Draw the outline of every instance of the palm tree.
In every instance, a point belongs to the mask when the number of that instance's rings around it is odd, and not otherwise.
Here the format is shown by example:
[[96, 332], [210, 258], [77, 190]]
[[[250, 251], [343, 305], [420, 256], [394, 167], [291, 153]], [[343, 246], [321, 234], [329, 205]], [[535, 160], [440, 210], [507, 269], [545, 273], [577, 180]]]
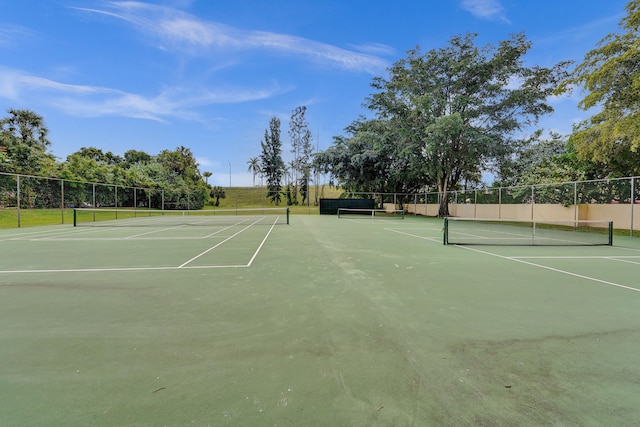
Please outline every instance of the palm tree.
[[259, 161], [260, 160], [256, 157], [252, 157], [246, 162], [249, 166], [248, 168], [248, 172], [252, 172], [253, 176], [253, 185], [255, 188], [255, 179], [256, 175], [261, 173], [261, 169]]
[[202, 173], [204, 174], [202, 174], [205, 179], [205, 182], [208, 186], [208, 178], [212, 176], [212, 172], [206, 171], [204, 172]]

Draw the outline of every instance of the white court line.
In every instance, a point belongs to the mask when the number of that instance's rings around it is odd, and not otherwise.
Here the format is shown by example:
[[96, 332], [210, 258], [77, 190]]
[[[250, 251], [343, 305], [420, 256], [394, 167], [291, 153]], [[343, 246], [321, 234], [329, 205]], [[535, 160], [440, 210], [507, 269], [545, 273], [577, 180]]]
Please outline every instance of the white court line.
[[613, 261], [617, 261], [622, 262], [634, 264], [640, 264], [640, 262], [630, 261], [626, 259], [629, 258], [637, 258], [635, 257], [611, 257], [607, 259], [609, 259]]
[[223, 241], [205, 251], [188, 261], [179, 266], [140, 267], [122, 267], [100, 268], [54, 269], [30, 270], [0, 270], [0, 274], [23, 273], [53, 273], [94, 272], [120, 272], [143, 271], [163, 271], [178, 270], [201, 269], [236, 268], [246, 268], [250, 267], [262, 248], [280, 218], [277, 217], [257, 249], [247, 264], [215, 265], [188, 266], [188, 264], [198, 258], [236, 236], [256, 224], [260, 219], [255, 221], [233, 235], [228, 237]]
[[[472, 251], [508, 260], [525, 264], [536, 267], [545, 269], [559, 273], [592, 281], [607, 285], [621, 288], [637, 292], [640, 292], [640, 289], [600, 279], [550, 267], [523, 260], [526, 258], [536, 258], [534, 257], [509, 257], [465, 246], [457, 245], [451, 245], [458, 248]], [[397, 233], [430, 241], [443, 243], [439, 240], [402, 232], [392, 229], [384, 229], [390, 231]], [[617, 258], [627, 258], [625, 257], [615, 257], [610, 256], [606, 257], [589, 257], [592, 258], [609, 259], [624, 262], [630, 262]], [[550, 257], [554, 259], [560, 257]], [[574, 257], [579, 259], [584, 257]], [[547, 257], [539, 257], [543, 259]], [[637, 257], [629, 257], [634, 259]]]
[[71, 230], [63, 229], [65, 230], [57, 229], [53, 230], [47, 230], [31, 231], [11, 234], [0, 236], [0, 241], [19, 240], [32, 240], [38, 238], [38, 236], [45, 236], [39, 238], [42, 239], [47, 238], [47, 235], [63, 234], [68, 234]]
[[[169, 227], [137, 234], [125, 237], [125, 239], [130, 239], [140, 240], [139, 237], [147, 235], [166, 231], [182, 227], [185, 227], [185, 225], [179, 225], [175, 226]], [[198, 237], [188, 238], [189, 239], [205, 239], [213, 236], [220, 233], [233, 227], [234, 226], [228, 226], [209, 234], [202, 237]]]
[[343, 221], [354, 222], [360, 224], [372, 224], [381, 225], [380, 223], [387, 225], [391, 224], [402, 225], [405, 223], [403, 222], [399, 222], [403, 220], [388, 218], [381, 218], [377, 219], [369, 218], [371, 219], [357, 218], [341, 218], [338, 220]]
[[518, 258], [505, 256], [464, 246], [454, 245], [455, 247], [504, 259], [509, 260], [544, 269], [567, 275], [607, 285], [621, 288], [637, 292], [640, 292], [640, 289], [608, 281], [563, 270], [531, 262]]
[[20, 237], [28, 237], [31, 235], [42, 235], [50, 233], [57, 233], [61, 230], [47, 230], [45, 231], [18, 233], [4, 235], [0, 237], [0, 241], [9, 240], [16, 240]]
[[265, 237], [262, 241], [254, 254], [251, 258], [247, 265], [247, 267], [251, 266], [255, 258], [256, 258], [262, 247], [271, 233], [277, 223], [279, 219], [279, 217], [277, 217], [268, 232]]
[[640, 256], [610, 256], [612, 255], [606, 256], [528, 256], [515, 256], [509, 257], [515, 259], [609, 259], [624, 258], [628, 258], [635, 259], [640, 258]]
[[404, 232], [389, 228], [385, 228], [385, 230], [390, 231], [395, 233], [409, 236], [438, 243], [442, 243], [443, 241], [442, 239], [438, 239], [434, 238], [426, 237]]
[[177, 225], [175, 226], [167, 227], [159, 229], [136, 234], [125, 237], [124, 239], [133, 239], [138, 237], [147, 235], [166, 231], [174, 229], [181, 227], [183, 227], [183, 225]]
[[[52, 238], [48, 238], [28, 239], [28, 241], [43, 241], [48, 242], [69, 241], [73, 242], [78, 241], [97, 241], [155, 241], [188, 240], [202, 240], [206, 238], [199, 236], [195, 237], [179, 236], [173, 237], [142, 237], [138, 238], [120, 237], [90, 237], [82, 238], [84, 237]], [[221, 238], [225, 236], [217, 236]]]
[[260, 221], [262, 219], [258, 219], [252, 223], [248, 225], [244, 228], [215, 245], [204, 251], [192, 258], [180, 265], [179, 268], [184, 267], [190, 263], [206, 254], [212, 250], [218, 247], [251, 227]]
[[67, 269], [53, 269], [31, 270], [0, 270], [0, 274], [23, 273], [61, 273], [84, 272], [109, 272], [132, 271], [143, 271], [160, 270], [164, 271], [171, 270], [202, 269], [233, 268], [245, 268], [249, 266], [245, 264], [246, 265], [218, 265], [196, 266], [189, 266], [185, 267], [173, 266], [145, 267], [124, 267], [102, 268], [89, 268]]
[[[56, 235], [51, 236], [37, 237], [33, 237], [15, 238], [10, 240], [44, 241], [49, 240], [55, 241], [61, 239], [71, 240], [75, 239], [71, 237], [67, 238], [65, 236], [71, 236], [83, 234], [83, 235], [100, 232], [114, 230], [114, 226], [109, 228], [95, 229], [86, 229], [88, 228], [80, 229], [75, 228], [68, 230], [56, 230]], [[56, 237], [61, 236], [63, 237]]]
[[235, 224], [230, 226], [229, 226], [222, 229], [209, 234], [203, 237], [202, 238], [202, 239], [206, 239], [218, 234], [219, 233], [220, 233], [236, 226]]

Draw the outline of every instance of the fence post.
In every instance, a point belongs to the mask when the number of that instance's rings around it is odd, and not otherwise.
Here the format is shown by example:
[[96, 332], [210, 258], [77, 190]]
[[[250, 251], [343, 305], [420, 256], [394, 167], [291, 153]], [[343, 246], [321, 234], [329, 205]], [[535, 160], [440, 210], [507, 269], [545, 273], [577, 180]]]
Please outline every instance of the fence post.
[[531, 219], [533, 222], [534, 218], [534, 209], [535, 201], [534, 203], [535, 197], [535, 187], [533, 184], [531, 187]]
[[61, 186], [61, 223], [64, 224], [64, 180], [63, 178], [60, 182]]
[[20, 175], [16, 175], [16, 180], [17, 192], [16, 197], [17, 195], [17, 225], [19, 229], [21, 226], [21, 204], [20, 183]]
[[574, 182], [574, 221], [577, 221], [579, 216], [578, 206], [577, 189], [577, 182]]
[[474, 189], [474, 220], [477, 216], [477, 198], [478, 190], [476, 189]]
[[630, 215], [631, 215], [630, 222], [630, 236], [633, 236], [634, 224], [633, 225], [634, 220], [634, 216], [635, 194], [635, 179], [632, 177], [630, 178], [631, 182], [631, 187], [630, 185], [631, 191], [630, 200], [631, 204]]

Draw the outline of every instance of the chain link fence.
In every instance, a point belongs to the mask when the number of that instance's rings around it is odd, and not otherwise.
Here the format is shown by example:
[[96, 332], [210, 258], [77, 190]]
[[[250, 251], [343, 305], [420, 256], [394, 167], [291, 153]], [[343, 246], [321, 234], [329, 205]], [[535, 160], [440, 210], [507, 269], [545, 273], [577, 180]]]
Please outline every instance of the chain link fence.
[[[631, 234], [640, 228], [640, 177], [521, 186], [457, 190], [445, 193], [450, 216], [505, 219], [545, 219], [552, 218], [578, 220], [584, 219], [613, 220], [616, 229], [629, 229]], [[72, 208], [93, 207], [164, 209], [194, 209], [194, 195], [184, 192], [96, 183], [4, 173], [0, 173], [0, 226], [9, 227], [49, 224], [72, 223]], [[318, 213], [319, 199], [340, 197], [375, 199], [376, 208], [403, 209], [409, 214], [431, 216], [438, 216], [443, 194], [436, 191], [409, 193], [378, 193], [348, 192], [326, 185], [313, 185], [304, 198], [299, 194], [292, 212], [307, 213]], [[266, 187], [240, 188], [231, 187], [212, 197], [208, 204], [215, 208], [256, 207], [271, 207], [276, 205]], [[285, 207], [293, 200], [284, 187], [278, 204]]]

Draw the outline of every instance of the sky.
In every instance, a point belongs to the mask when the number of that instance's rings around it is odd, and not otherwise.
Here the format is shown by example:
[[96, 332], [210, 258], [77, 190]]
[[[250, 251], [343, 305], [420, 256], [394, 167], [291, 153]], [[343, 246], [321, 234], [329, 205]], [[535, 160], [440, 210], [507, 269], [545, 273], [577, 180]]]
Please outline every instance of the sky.
[[[570, 59], [577, 63], [609, 33], [619, 32], [618, 22], [624, 17], [627, 0], [366, 0], [231, 0], [102, 1], [98, 0], [0, 0], [0, 117], [7, 117], [7, 109], [28, 109], [42, 116], [49, 130], [50, 150], [60, 161], [83, 147], [95, 147], [121, 155], [133, 148], [153, 155], [182, 146], [190, 148], [198, 161], [200, 172], [211, 171], [210, 185], [253, 186], [247, 162], [261, 153], [260, 143], [272, 117], [280, 118], [284, 161], [291, 160], [288, 132], [290, 115], [297, 106], [307, 106], [306, 116], [316, 149], [321, 151], [331, 146], [334, 136], [345, 135], [344, 129], [362, 115], [372, 117], [363, 104], [374, 91], [370, 84], [375, 77], [387, 77], [388, 68], [418, 46], [425, 51], [445, 47], [452, 36], [477, 33], [477, 45], [496, 44], [523, 30], [533, 46], [525, 58], [527, 64], [549, 67]], [[583, 94], [576, 92], [549, 100], [556, 111], [541, 121], [539, 127], [567, 135], [574, 124], [594, 114], [576, 107]]]

